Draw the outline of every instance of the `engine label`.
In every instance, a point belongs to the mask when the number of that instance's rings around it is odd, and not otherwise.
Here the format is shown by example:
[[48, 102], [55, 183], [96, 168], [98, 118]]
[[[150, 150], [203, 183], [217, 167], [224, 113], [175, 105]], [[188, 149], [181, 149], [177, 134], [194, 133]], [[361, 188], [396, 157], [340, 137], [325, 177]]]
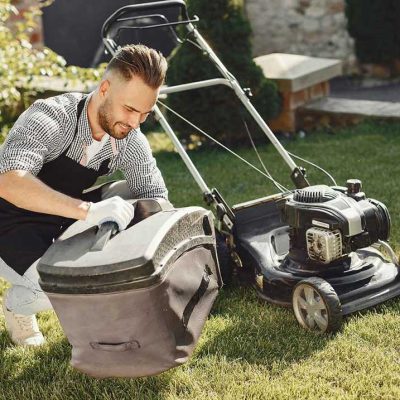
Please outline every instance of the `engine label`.
[[326, 228], [330, 229], [329, 228], [329, 224], [319, 221], [315, 220], [312, 220], [312, 224], [315, 226]]

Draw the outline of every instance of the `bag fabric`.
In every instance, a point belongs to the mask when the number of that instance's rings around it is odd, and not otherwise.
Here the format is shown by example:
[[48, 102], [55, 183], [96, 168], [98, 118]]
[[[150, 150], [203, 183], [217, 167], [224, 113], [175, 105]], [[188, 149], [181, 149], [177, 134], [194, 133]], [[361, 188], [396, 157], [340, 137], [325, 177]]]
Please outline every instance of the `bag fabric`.
[[100, 378], [109, 377], [137, 377], [154, 375], [185, 362], [192, 353], [216, 297], [220, 283], [219, 269], [214, 246], [197, 246], [182, 254], [163, 274], [164, 278], [158, 283], [152, 286], [111, 293], [73, 294], [47, 293], [60, 320], [62, 326], [72, 346], [72, 366], [91, 376]]

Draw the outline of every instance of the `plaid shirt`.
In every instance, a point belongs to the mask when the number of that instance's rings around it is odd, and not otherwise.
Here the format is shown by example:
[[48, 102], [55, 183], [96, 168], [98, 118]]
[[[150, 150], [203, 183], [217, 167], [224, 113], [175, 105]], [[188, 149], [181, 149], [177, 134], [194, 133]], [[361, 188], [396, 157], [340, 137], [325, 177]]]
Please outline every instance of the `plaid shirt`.
[[98, 170], [103, 160], [110, 159], [109, 168], [109, 175], [118, 170], [122, 172], [135, 198], [167, 198], [168, 193], [161, 175], [146, 138], [139, 130], [133, 131], [124, 139], [117, 140], [111, 137], [100, 151], [87, 163], [86, 158], [86, 150], [93, 140], [87, 114], [87, 108], [90, 94], [86, 100], [84, 108], [78, 122], [78, 130], [74, 139], [74, 135], [77, 122], [77, 105], [83, 95], [79, 93], [68, 93], [43, 100], [38, 100], [20, 116], [9, 133], [5, 142], [0, 149], [0, 173], [12, 170], [25, 170], [36, 176], [44, 164], [58, 157], [70, 146], [66, 155], [80, 164], [92, 169]]

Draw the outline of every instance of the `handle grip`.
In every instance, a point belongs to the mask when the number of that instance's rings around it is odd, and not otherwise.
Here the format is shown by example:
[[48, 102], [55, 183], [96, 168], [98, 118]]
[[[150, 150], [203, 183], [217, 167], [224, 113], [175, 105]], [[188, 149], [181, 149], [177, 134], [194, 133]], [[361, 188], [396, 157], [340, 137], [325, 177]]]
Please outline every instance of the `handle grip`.
[[90, 251], [102, 251], [107, 244], [112, 234], [118, 230], [118, 225], [114, 222], [106, 222], [102, 224], [101, 224], [96, 235], [94, 243], [90, 249]]
[[181, 14], [184, 19], [189, 20], [185, 2], [182, 0], [165, 0], [163, 1], [159, 1], [147, 3], [142, 3], [123, 7], [114, 12], [104, 23], [102, 27], [101, 33], [103, 38], [108, 38], [109, 30], [111, 25], [117, 20], [125, 14], [132, 12], [149, 11], [159, 8], [165, 9], [174, 7], [179, 6], [181, 10]]

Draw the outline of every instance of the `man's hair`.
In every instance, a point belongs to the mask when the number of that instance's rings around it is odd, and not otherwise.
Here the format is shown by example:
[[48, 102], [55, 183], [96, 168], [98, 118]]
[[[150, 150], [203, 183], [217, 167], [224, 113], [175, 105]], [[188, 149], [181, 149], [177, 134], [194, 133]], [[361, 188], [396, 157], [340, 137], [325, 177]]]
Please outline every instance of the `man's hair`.
[[144, 83], [154, 89], [159, 88], [164, 82], [167, 69], [167, 61], [161, 53], [144, 45], [126, 45], [118, 50], [107, 66], [106, 71], [117, 71], [127, 82], [134, 76], [138, 76], [143, 79]]

